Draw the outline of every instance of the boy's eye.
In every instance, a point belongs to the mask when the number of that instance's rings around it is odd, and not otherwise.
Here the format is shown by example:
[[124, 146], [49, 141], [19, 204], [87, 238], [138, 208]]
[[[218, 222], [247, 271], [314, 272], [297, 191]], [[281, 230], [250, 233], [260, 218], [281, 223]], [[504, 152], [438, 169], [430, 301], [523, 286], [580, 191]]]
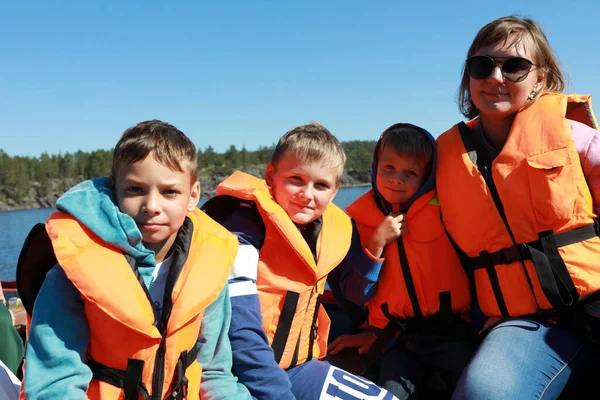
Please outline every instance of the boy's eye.
[[329, 185], [324, 183], [316, 183], [315, 186], [316, 188], [321, 190], [325, 190], [329, 189]]
[[407, 175], [413, 177], [417, 176], [417, 173], [413, 171], [407, 171]]
[[169, 189], [162, 192], [166, 195], [164, 196], [172, 197], [176, 196], [179, 192], [177, 190], [171, 189]]
[[302, 179], [300, 177], [296, 176], [293, 176], [289, 178], [291, 182], [295, 184], [299, 184], [303, 183]]
[[125, 188], [126, 193], [133, 194], [138, 194], [142, 192], [142, 190], [140, 187], [134, 186], [130, 186]]
[[384, 170], [389, 171], [393, 171], [394, 169], [395, 168], [391, 165], [387, 164], [383, 166]]

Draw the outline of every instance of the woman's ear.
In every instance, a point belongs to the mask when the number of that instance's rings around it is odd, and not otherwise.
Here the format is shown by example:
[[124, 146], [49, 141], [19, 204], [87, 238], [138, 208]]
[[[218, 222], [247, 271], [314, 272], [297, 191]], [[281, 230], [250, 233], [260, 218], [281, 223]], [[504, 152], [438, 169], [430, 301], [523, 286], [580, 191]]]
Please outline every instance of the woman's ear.
[[545, 88], [546, 72], [544, 71], [538, 71], [536, 83], [534, 86], [533, 91], [537, 93], [541, 91]]

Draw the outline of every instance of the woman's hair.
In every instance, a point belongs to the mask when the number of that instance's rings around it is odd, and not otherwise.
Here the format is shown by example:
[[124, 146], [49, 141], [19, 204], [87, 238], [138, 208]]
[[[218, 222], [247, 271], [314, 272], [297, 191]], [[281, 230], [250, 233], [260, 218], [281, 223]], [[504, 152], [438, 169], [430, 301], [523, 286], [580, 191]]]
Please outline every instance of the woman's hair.
[[[545, 75], [543, 86], [527, 104], [532, 104], [541, 94], [549, 92], [560, 93], [564, 90], [564, 78], [560, 68], [559, 61], [540, 26], [537, 22], [531, 19], [514, 16], [506, 16], [493, 21], [484, 26], [477, 34], [468, 51], [467, 58], [473, 56], [483, 47], [496, 44], [501, 42], [506, 45], [526, 47], [533, 58], [534, 68]], [[469, 119], [479, 116], [479, 111], [472, 101], [469, 89], [470, 81], [465, 62], [463, 66], [462, 78], [458, 94], [458, 104], [461, 113]]]

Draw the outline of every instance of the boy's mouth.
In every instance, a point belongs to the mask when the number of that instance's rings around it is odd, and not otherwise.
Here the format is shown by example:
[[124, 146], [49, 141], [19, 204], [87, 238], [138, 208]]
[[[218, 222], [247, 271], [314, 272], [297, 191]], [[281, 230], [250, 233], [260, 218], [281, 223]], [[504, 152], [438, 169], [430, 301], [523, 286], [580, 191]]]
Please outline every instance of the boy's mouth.
[[146, 231], [154, 232], [160, 230], [162, 226], [161, 224], [151, 223], [138, 223], [138, 227]]

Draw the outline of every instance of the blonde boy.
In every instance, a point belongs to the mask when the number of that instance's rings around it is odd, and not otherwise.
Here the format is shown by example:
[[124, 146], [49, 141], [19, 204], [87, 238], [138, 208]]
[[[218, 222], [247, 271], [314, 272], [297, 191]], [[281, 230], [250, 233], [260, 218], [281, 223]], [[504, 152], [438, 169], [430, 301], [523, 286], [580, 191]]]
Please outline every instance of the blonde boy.
[[331, 202], [338, 191], [345, 161], [345, 155], [337, 139], [321, 124], [311, 123], [291, 130], [280, 139], [262, 180], [237, 171], [217, 187], [217, 196], [203, 207], [211, 215], [217, 215], [227, 228], [238, 235], [241, 247], [229, 280], [232, 305], [232, 324], [229, 332], [233, 351], [233, 372], [255, 397], [261, 399], [319, 399], [350, 398], [371, 399], [393, 398], [389, 394], [371, 383], [319, 360], [326, 355], [326, 351], [330, 321], [320, 302], [328, 273], [344, 260], [350, 246], [352, 227], [348, 216]]

